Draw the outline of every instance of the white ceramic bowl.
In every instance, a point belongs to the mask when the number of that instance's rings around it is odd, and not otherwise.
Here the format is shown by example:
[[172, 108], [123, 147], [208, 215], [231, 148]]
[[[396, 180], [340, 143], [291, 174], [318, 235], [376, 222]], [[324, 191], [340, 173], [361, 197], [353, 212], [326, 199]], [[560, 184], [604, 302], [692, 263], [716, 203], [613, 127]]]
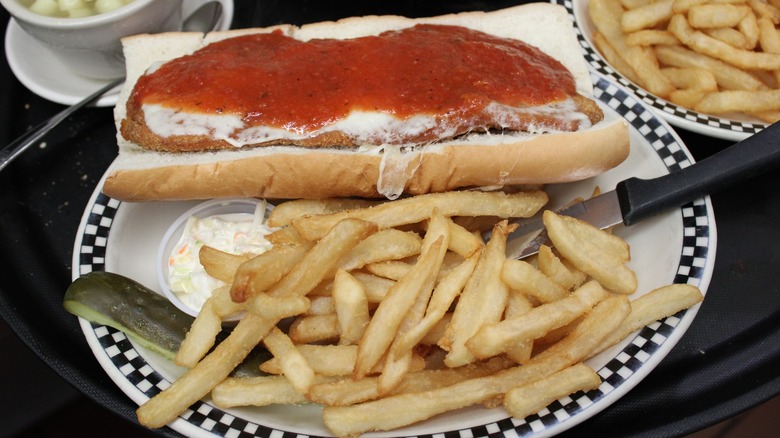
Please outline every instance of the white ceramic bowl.
[[[189, 315], [196, 316], [200, 309], [193, 308], [186, 304], [169, 286], [169, 268], [168, 261], [173, 251], [177, 246], [183, 234], [189, 218], [194, 216], [202, 219], [212, 216], [222, 216], [229, 220], [231, 215], [242, 215], [231, 218], [237, 220], [245, 220], [247, 215], [253, 215], [258, 207], [266, 204], [263, 200], [243, 198], [235, 199], [217, 199], [204, 202], [195, 206], [184, 213], [173, 222], [164, 235], [158, 249], [157, 258], [157, 275], [159, 284], [163, 293], [175, 306]], [[240, 314], [225, 320], [234, 321], [240, 318]], [[201, 291], [199, 292], [208, 295], [212, 291]], [[270, 208], [270, 204], [266, 210], [266, 217]]]

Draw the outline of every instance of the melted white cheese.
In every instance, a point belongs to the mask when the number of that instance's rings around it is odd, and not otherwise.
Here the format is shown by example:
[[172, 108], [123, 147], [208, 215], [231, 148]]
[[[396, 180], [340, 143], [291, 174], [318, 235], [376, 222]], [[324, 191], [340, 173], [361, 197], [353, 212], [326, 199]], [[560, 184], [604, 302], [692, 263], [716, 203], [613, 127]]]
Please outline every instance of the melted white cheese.
[[[456, 125], [440, 124], [434, 116], [426, 115], [418, 115], [403, 119], [382, 112], [354, 111], [347, 117], [311, 132], [302, 132], [298, 130], [261, 126], [247, 126], [239, 116], [226, 114], [216, 115], [198, 114], [171, 109], [155, 104], [143, 104], [143, 109], [146, 125], [155, 134], [162, 137], [194, 135], [210, 137], [215, 140], [223, 140], [238, 148], [248, 145], [279, 140], [302, 140], [331, 132], [342, 132], [353, 139], [359, 144], [399, 144], [399, 138], [411, 138], [432, 130], [440, 138], [449, 138], [460, 134]], [[565, 122], [580, 122], [581, 129], [589, 128], [590, 124], [588, 117], [577, 110], [573, 99], [569, 99], [557, 103], [525, 108], [516, 108], [494, 102], [486, 108], [486, 112], [502, 127], [517, 126], [524, 116], [533, 115], [553, 116]], [[539, 126], [531, 126], [529, 133], [550, 132], [549, 127]]]

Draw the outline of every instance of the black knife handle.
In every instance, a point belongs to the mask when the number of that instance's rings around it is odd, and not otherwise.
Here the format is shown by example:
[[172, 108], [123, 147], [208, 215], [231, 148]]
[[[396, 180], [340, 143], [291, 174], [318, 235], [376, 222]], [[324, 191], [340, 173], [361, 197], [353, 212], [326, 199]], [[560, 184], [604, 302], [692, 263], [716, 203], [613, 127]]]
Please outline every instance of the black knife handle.
[[625, 225], [631, 225], [671, 208], [678, 207], [705, 195], [711, 194], [768, 171], [780, 167], [780, 121], [747, 138], [689, 167], [657, 178], [646, 180], [633, 177], [618, 183], [616, 189]]

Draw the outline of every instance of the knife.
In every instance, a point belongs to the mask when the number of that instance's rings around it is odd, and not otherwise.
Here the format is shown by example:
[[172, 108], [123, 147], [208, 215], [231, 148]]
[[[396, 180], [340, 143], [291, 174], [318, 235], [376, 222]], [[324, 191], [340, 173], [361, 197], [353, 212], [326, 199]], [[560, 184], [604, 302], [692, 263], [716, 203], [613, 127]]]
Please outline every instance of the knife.
[[[575, 203], [556, 211], [561, 215], [571, 216], [585, 221], [601, 229], [620, 224], [630, 226], [657, 214], [736, 184], [774, 169], [780, 166], [780, 122], [776, 122], [754, 135], [686, 168], [652, 179], [629, 178], [618, 183], [615, 189], [584, 201]], [[542, 245], [551, 245], [540, 214], [532, 218], [516, 222], [519, 227], [508, 236], [507, 247], [507, 258], [521, 259], [537, 253]]]

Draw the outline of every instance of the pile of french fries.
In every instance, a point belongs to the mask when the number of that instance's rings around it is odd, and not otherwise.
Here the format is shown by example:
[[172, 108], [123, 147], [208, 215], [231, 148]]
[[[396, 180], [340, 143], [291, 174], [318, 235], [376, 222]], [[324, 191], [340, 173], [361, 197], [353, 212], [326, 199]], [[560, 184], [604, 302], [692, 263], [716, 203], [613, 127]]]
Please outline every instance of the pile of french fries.
[[725, 116], [743, 114], [771, 123], [780, 119], [780, 0], [589, 0], [588, 9], [595, 28], [593, 39], [596, 48], [613, 67], [627, 78], [654, 94], [676, 104], [702, 113]]
[[[277, 205], [267, 220], [277, 230], [267, 237], [275, 244], [268, 252], [253, 257], [229, 254], [204, 246], [199, 258], [209, 274], [226, 282], [206, 302], [176, 356], [176, 364], [190, 368], [167, 388], [138, 408], [138, 421], [149, 427], [160, 427], [172, 421], [194, 402], [209, 394], [217, 407], [312, 403], [323, 405], [323, 423], [335, 436], [355, 436], [368, 431], [385, 431], [422, 421], [438, 414], [471, 405], [504, 406], [509, 414], [520, 419], [571, 393], [598, 387], [602, 379], [583, 362], [645, 325], [698, 303], [704, 297], [696, 287], [677, 284], [663, 287], [630, 301], [637, 288], [636, 274], [628, 267], [630, 248], [622, 239], [578, 220], [546, 211], [542, 215], [555, 249], [545, 246], [532, 261], [506, 259], [506, 237], [515, 227], [505, 219], [529, 217], [540, 211], [549, 199], [541, 190], [514, 193], [463, 191], [418, 196], [381, 203], [345, 200], [291, 201]], [[266, 375], [241, 378], [228, 375], [260, 343], [274, 356], [259, 367]], [[243, 316], [226, 339], [214, 346], [223, 319], [241, 312]], [[488, 242], [482, 239], [486, 222], [493, 227]]]

